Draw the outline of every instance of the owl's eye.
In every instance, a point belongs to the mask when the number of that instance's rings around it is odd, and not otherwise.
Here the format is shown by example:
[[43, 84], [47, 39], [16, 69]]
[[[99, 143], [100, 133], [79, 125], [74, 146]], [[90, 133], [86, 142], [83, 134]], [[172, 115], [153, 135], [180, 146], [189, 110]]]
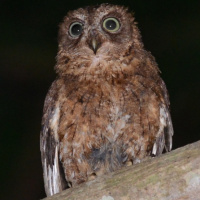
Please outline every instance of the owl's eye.
[[83, 29], [83, 24], [82, 24], [79, 22], [75, 22], [71, 24], [69, 30], [70, 35], [73, 37], [77, 37], [82, 33]]
[[120, 27], [120, 25], [119, 21], [115, 18], [108, 18], [104, 20], [103, 23], [103, 28], [107, 31], [113, 33], [118, 31]]

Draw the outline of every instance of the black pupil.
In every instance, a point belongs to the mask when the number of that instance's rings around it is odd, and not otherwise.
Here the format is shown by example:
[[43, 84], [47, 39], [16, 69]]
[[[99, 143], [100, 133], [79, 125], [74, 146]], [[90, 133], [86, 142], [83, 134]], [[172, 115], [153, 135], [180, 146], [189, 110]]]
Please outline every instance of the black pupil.
[[114, 30], [115, 29], [117, 25], [115, 21], [113, 20], [109, 20], [105, 22], [107, 23], [105, 25], [108, 30]]
[[82, 30], [82, 25], [80, 24], [74, 24], [71, 29], [71, 33], [76, 36], [81, 34]]

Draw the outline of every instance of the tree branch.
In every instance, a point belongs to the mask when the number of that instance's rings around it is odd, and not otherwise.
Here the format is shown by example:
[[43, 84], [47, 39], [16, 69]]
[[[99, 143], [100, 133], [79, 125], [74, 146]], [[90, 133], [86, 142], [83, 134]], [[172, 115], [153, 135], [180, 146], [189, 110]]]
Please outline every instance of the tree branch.
[[129, 167], [125, 167], [115, 172], [99, 177], [92, 181], [81, 184], [77, 187], [68, 189], [51, 197], [45, 198], [45, 200], [184, 200], [188, 199], [193, 200], [200, 200], [200, 141], [199, 141], [167, 153], [155, 158], [149, 158], [138, 164]]

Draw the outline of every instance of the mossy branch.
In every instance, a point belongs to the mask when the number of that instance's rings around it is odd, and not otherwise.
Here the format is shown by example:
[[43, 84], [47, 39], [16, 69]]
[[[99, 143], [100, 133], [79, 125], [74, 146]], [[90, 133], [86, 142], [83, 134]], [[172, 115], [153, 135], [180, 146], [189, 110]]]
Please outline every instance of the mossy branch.
[[53, 196], [44, 199], [47, 200], [180, 200], [185, 199], [196, 200], [200, 200], [200, 141], [199, 141], [167, 153], [155, 158], [148, 158], [141, 163], [133, 166], [123, 168], [120, 170], [106, 175], [89, 182], [82, 184], [75, 188], [71, 188]]

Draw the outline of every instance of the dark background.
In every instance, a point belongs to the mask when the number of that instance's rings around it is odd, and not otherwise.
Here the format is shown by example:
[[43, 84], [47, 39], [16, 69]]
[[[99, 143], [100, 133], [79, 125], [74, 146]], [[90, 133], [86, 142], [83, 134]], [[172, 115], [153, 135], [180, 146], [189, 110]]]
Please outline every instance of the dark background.
[[[42, 172], [39, 147], [39, 138], [41, 118], [44, 99], [48, 89], [55, 76], [53, 69], [57, 50], [57, 37], [58, 25], [69, 10], [88, 5], [94, 4], [94, 0], [83, 1], [27, 0], [19, 0], [15, 1], [1, 0], [0, 5], [0, 106], [0, 132], [1, 136], [0, 143], [1, 152], [0, 175], [1, 183], [0, 190], [0, 199], [31, 200], [41, 199], [45, 196], [43, 187]], [[200, 139], [199, 123], [200, 103], [200, 13], [200, 0], [194, 0], [192, 1], [180, 0], [125, 0], [121, 1], [104, 1], [127, 6], [135, 12], [135, 16], [142, 34], [145, 48], [152, 52], [156, 59], [162, 72], [162, 76], [169, 90], [171, 103], [171, 110], [175, 133], [173, 147], [174, 149], [196, 141]], [[103, 1], [95, 1], [95, 3], [102, 3]]]

